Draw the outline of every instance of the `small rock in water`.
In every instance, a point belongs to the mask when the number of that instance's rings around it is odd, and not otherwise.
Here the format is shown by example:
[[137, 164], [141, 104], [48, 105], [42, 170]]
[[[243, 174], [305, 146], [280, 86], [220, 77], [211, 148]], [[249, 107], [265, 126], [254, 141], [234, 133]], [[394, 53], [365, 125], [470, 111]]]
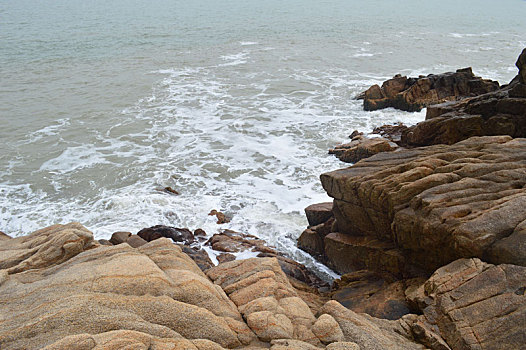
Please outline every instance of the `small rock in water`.
[[148, 242], [163, 237], [169, 238], [176, 242], [181, 242], [185, 244], [194, 243], [195, 239], [192, 233], [189, 229], [185, 228], [178, 228], [162, 225], [157, 225], [152, 227], [141, 230], [136, 234]]
[[179, 195], [180, 193], [176, 190], [169, 186], [165, 187], [157, 187], [155, 190], [162, 192], [168, 193], [170, 194]]
[[218, 220], [217, 219], [217, 224], [221, 224], [230, 222], [230, 218], [229, 218], [223, 213], [214, 209], [210, 211], [209, 216], [216, 216]]

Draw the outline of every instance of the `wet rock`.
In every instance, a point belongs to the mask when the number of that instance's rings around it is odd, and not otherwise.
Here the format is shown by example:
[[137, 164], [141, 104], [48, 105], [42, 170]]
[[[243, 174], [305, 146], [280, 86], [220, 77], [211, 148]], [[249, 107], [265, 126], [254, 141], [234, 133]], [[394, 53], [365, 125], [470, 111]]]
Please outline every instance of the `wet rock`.
[[230, 222], [231, 219], [228, 217], [223, 213], [214, 209], [215, 210], [211, 210], [211, 212], [207, 215], [212, 216], [216, 216], [217, 220], [217, 224], [222, 224]]
[[424, 283], [424, 279], [410, 280], [403, 280], [390, 283], [376, 273], [367, 270], [363, 270], [343, 275], [340, 280], [335, 281], [332, 297], [346, 307], [358, 313], [366, 313], [374, 317], [392, 320], [396, 320], [409, 313], [418, 311], [418, 308], [411, 309], [411, 304], [407, 301], [405, 291], [412, 284]]
[[361, 136], [357, 136], [350, 143], [338, 145], [333, 149], [329, 149], [329, 154], [334, 154], [339, 159], [344, 162], [351, 163], [355, 163], [362, 159], [367, 158], [375, 154], [382, 152], [389, 152], [395, 150], [398, 146], [387, 139], [378, 137], [372, 138], [368, 138]]
[[452, 144], [473, 136], [479, 136], [508, 135], [514, 137], [526, 137], [526, 84], [521, 78], [526, 73], [526, 48], [520, 56], [516, 64], [519, 69], [519, 74], [507, 85], [496, 91], [472, 98], [467, 98], [458, 102], [452, 102], [435, 105], [428, 107], [426, 120], [403, 131], [401, 142], [409, 146], [424, 146], [436, 144]]
[[358, 136], [364, 135], [363, 134], [363, 132], [359, 132], [358, 130], [354, 130], [349, 136], [350, 139], [352, 139]]
[[128, 239], [132, 234], [130, 232], [126, 232], [121, 231], [113, 233], [109, 241], [114, 245], [117, 245], [126, 242]]
[[471, 67], [457, 70], [458, 71], [434, 75], [423, 76], [416, 78], [408, 78], [404, 76], [398, 75], [384, 82], [381, 88], [376, 84], [363, 93], [364, 105], [364, 110], [371, 111], [391, 107], [409, 112], [418, 111], [427, 106], [447, 101], [480, 95], [497, 90], [499, 86], [498, 82], [484, 79], [475, 76], [472, 72]]
[[195, 232], [193, 233], [195, 237], [200, 236], [207, 236], [207, 234], [203, 229], [199, 228], [193, 231]]
[[194, 242], [194, 237], [191, 231], [186, 228], [178, 228], [162, 225], [157, 225], [149, 228], [145, 228], [139, 231], [137, 235], [148, 242], [164, 237], [172, 239], [172, 241], [187, 244]]
[[305, 212], [308, 222], [310, 226], [315, 226], [323, 223], [330, 219], [333, 215], [332, 210], [332, 206], [333, 206], [332, 202], [325, 202], [323, 203], [319, 203], [310, 205], [305, 208]]
[[165, 192], [177, 195], [181, 194], [180, 193], [171, 187], [167, 186], [169, 187], [165, 187], [164, 190]]
[[397, 123], [393, 125], [388, 124], [380, 126], [379, 127], [375, 127], [372, 132], [374, 134], [378, 134], [387, 139], [396, 143], [400, 143], [402, 134], [408, 127], [402, 123]]
[[429, 274], [444, 265], [459, 258], [476, 256], [497, 264], [505, 263], [524, 264], [524, 229], [526, 197], [526, 139], [512, 139], [508, 136], [472, 138], [450, 146], [438, 145], [389, 153], [382, 153], [362, 161], [349, 168], [339, 170], [321, 175], [323, 187], [334, 199], [335, 231], [325, 237], [325, 249], [327, 258], [338, 271], [345, 273], [361, 269], [390, 273], [397, 278], [414, 277]]
[[199, 267], [203, 271], [205, 271], [214, 266], [214, 265], [210, 258], [208, 254], [205, 250], [187, 246], [188, 245], [179, 245], [183, 252], [189, 256]]
[[232, 254], [228, 253], [222, 253], [217, 256], [217, 261], [218, 259], [219, 264], [231, 261], [236, 260], [236, 256]]

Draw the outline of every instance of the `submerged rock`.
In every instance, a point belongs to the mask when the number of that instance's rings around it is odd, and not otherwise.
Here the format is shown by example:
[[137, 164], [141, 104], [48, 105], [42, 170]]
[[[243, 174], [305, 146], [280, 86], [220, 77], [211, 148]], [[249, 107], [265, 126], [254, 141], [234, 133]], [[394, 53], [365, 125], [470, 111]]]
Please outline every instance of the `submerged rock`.
[[405, 76], [398, 75], [384, 82], [381, 87], [374, 85], [358, 97], [364, 99], [364, 110], [368, 111], [372, 111], [389, 107], [411, 112], [418, 111], [427, 106], [447, 101], [456, 100], [463, 98], [476, 96], [497, 90], [500, 87], [498, 82], [480, 78], [475, 76], [470, 68], [460, 69], [453, 73], [433, 74], [416, 78], [408, 78]]
[[157, 225], [149, 228], [145, 228], [140, 231], [136, 234], [148, 242], [164, 237], [172, 239], [173, 242], [180, 242], [185, 244], [189, 244], [195, 241], [194, 237], [192, 233], [189, 229], [185, 228], [178, 228], [162, 225]]

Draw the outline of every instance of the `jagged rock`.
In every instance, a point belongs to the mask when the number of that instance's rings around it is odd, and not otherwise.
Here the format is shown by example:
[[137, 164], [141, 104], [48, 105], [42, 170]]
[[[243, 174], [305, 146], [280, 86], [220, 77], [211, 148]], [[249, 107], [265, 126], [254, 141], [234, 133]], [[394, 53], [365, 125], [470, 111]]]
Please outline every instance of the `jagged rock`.
[[120, 231], [118, 232], [114, 232], [111, 237], [109, 241], [114, 245], [117, 245], [125, 242], [129, 239], [132, 234], [131, 232], [126, 232]]
[[325, 248], [328, 261], [340, 272], [363, 269], [388, 273], [397, 278], [419, 276], [429, 274], [444, 265], [459, 258], [477, 256], [495, 264], [508, 263], [526, 266], [525, 251], [526, 189], [526, 139], [512, 139], [508, 136], [472, 138], [450, 146], [440, 145], [381, 154], [365, 159], [351, 167], [320, 175], [324, 189], [334, 198], [335, 232], [325, 236]]
[[148, 242], [164, 237], [172, 239], [172, 241], [187, 244], [194, 242], [194, 237], [191, 231], [186, 228], [179, 228], [171, 227], [163, 225], [157, 225], [152, 227], [141, 230], [136, 234]]
[[379, 134], [383, 137], [398, 144], [401, 140], [401, 136], [402, 134], [408, 127], [402, 123], [401, 124], [400, 122], [393, 125], [388, 124], [373, 128], [372, 134]]
[[340, 327], [336, 321], [333, 317], [327, 314], [322, 314], [314, 324], [312, 330], [315, 335], [319, 338], [322, 343], [327, 344], [335, 342], [339, 342], [344, 341], [344, 336], [342, 331]]
[[524, 322], [526, 318], [526, 267], [506, 264], [500, 265], [493, 265], [485, 263], [478, 259], [460, 259], [437, 270], [426, 282], [424, 286], [427, 306], [423, 311], [424, 315], [422, 324], [430, 329], [436, 328], [452, 349], [472, 350], [479, 349], [519, 349], [526, 343], [526, 334], [524, 330]]
[[374, 350], [398, 350], [425, 349], [422, 345], [415, 343], [409, 339], [410, 337], [401, 326], [399, 321], [392, 321], [377, 319], [364, 314], [360, 315], [346, 308], [336, 301], [329, 301], [323, 307], [322, 312], [331, 316], [337, 321], [347, 341], [353, 342], [359, 345], [361, 349]]
[[325, 202], [323, 203], [319, 203], [310, 205], [305, 208], [305, 212], [308, 222], [310, 226], [315, 226], [323, 223], [330, 219], [333, 216], [332, 211], [332, 206], [333, 206], [332, 202]]
[[507, 85], [496, 91], [472, 98], [467, 98], [458, 102], [449, 102], [428, 107], [425, 121], [403, 131], [401, 143], [410, 146], [424, 146], [436, 144], [452, 144], [473, 136], [479, 136], [508, 135], [514, 137], [526, 137], [526, 83], [521, 79], [526, 73], [526, 50], [525, 48], [516, 63], [520, 73]]
[[495, 90], [499, 88], [498, 82], [484, 79], [475, 76], [470, 68], [458, 69], [455, 73], [450, 72], [436, 75], [432, 74], [415, 78], [408, 78], [404, 76], [398, 75], [384, 82], [381, 88], [377, 85], [374, 85], [370, 88], [361, 96], [364, 100], [364, 110], [371, 111], [391, 107], [409, 112], [418, 111], [427, 106], [450, 100], [457, 100], [462, 98], [484, 94]]
[[398, 146], [394, 143], [382, 137], [367, 138], [362, 136], [356, 136], [350, 143], [338, 145], [333, 149], [329, 149], [329, 154], [334, 154], [339, 159], [344, 162], [351, 163], [355, 163], [360, 160], [381, 152], [387, 152], [394, 151]]
[[334, 218], [332, 217], [324, 223], [319, 224], [315, 226], [311, 226], [302, 233], [298, 239], [297, 245], [301, 249], [305, 251], [323, 261], [323, 256], [325, 252], [325, 246], [324, 242], [325, 238], [332, 230], [332, 226], [334, 222]]
[[[162, 238], [149, 243], [139, 248], [133, 248], [126, 244], [114, 246], [98, 246], [94, 243], [92, 234], [79, 224], [55, 225], [28, 235], [4, 242], [0, 256], [0, 265], [9, 270], [2, 270], [0, 288], [2, 299], [0, 303], [0, 348], [5, 349], [35, 349], [44, 347], [76, 334], [88, 334], [84, 338], [89, 344], [96, 335], [118, 329], [147, 333], [150, 338], [170, 338], [207, 339], [229, 348], [249, 343], [255, 337], [245, 324], [235, 305], [230, 301], [221, 288], [212, 284], [193, 261], [168, 239]], [[98, 247], [94, 249], [83, 250], [87, 247]], [[115, 342], [123, 340], [118, 336]]]
[[78, 223], [71, 223], [66, 225], [55, 225], [34, 232], [28, 235], [2, 241], [0, 248], [0, 269], [6, 269], [9, 274], [12, 274], [32, 269], [39, 269], [62, 263], [83, 251], [93, 248], [98, 244], [93, 239], [92, 233]]

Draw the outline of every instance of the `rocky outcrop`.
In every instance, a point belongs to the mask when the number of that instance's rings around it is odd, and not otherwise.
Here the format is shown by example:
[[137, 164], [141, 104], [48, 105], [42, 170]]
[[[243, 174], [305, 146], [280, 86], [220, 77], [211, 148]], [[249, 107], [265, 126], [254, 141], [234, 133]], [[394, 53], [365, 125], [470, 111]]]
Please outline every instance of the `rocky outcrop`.
[[520, 72], [509, 84], [496, 91], [472, 98], [467, 98], [457, 102], [449, 102], [428, 107], [425, 121], [407, 129], [402, 134], [402, 143], [409, 146], [423, 146], [435, 144], [452, 144], [473, 136], [496, 135], [508, 135], [514, 137], [526, 137], [526, 84], [524, 80], [526, 73], [526, 48], [515, 63]]
[[354, 137], [350, 143], [342, 144], [335, 146], [335, 148], [329, 150], [329, 154], [334, 154], [339, 159], [344, 162], [351, 163], [355, 163], [362, 159], [366, 158], [381, 152], [389, 152], [394, 150], [399, 147], [393, 142], [382, 137], [378, 137], [368, 138], [360, 135]]
[[195, 239], [192, 233], [189, 229], [185, 228], [178, 228], [162, 225], [158, 225], [151, 227], [142, 229], [136, 234], [143, 239], [148, 242], [155, 240], [162, 237], [169, 238], [174, 242], [180, 242], [178, 243], [188, 244], [193, 243]]
[[[417, 290], [409, 297], [423, 309], [423, 316], [410, 315], [405, 318], [409, 326], [413, 329], [414, 335], [429, 346], [435, 344], [434, 348], [449, 349], [443, 344], [437, 343], [436, 334], [440, 334], [452, 350], [518, 349], [524, 346], [526, 339], [524, 328], [526, 317], [526, 267], [512, 265], [491, 265], [476, 259], [461, 259], [439, 269]], [[435, 338], [429, 338], [430, 331], [435, 331]]]
[[[101, 245], [94, 241], [91, 233], [78, 223], [53, 226], [26, 236], [5, 240], [0, 257], [0, 348], [8, 350], [23, 349], [69, 350], [74, 349], [175, 349], [218, 350], [231, 348], [280, 350], [285, 349], [368, 349], [366, 343], [373, 340], [379, 343], [373, 349], [423, 349], [397, 322], [386, 327], [382, 320], [342, 311], [336, 302], [329, 302], [314, 311], [302, 297], [307, 295], [293, 286], [281, 268], [277, 258], [258, 258], [227, 262], [209, 269], [206, 276], [188, 255], [168, 238], [162, 237], [136, 248], [127, 244]], [[44, 258], [47, 251], [51, 254], [49, 259]]]
[[321, 179], [324, 188], [334, 199], [334, 214], [336, 221], [332, 226], [333, 232], [325, 236], [324, 242], [327, 261], [338, 271], [343, 273], [364, 269], [385, 273], [395, 278], [427, 275], [442, 266], [461, 257], [478, 257], [495, 264], [508, 263], [525, 266], [526, 213], [523, 208], [526, 204], [526, 140], [502, 136], [473, 138], [449, 146], [443, 145], [384, 153], [362, 160], [352, 167], [322, 174]]
[[471, 68], [458, 69], [455, 73], [450, 72], [436, 75], [420, 76], [417, 78], [408, 78], [405, 76], [398, 75], [384, 82], [381, 87], [374, 85], [358, 97], [364, 99], [364, 110], [371, 111], [391, 107], [409, 112], [419, 111], [423, 108], [430, 105], [448, 101], [461, 99], [467, 97], [471, 97], [497, 90], [500, 87], [498, 82], [480, 78], [474, 75]]

